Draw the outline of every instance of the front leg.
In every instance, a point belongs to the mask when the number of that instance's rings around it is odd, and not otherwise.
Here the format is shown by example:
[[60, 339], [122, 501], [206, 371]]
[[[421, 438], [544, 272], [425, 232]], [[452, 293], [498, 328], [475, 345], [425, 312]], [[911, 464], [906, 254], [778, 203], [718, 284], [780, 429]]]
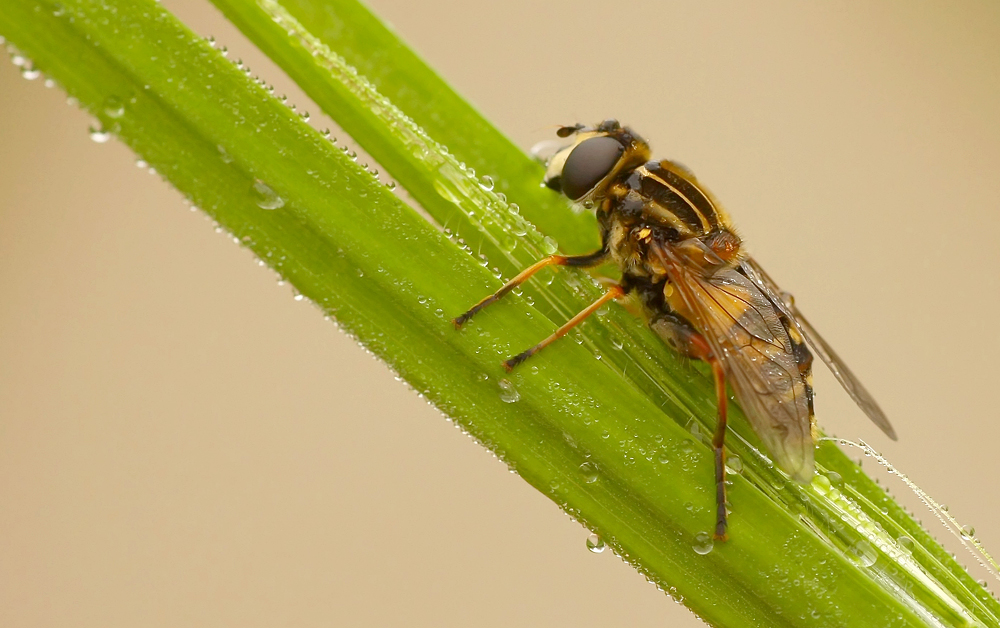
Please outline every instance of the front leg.
[[496, 292], [488, 296], [461, 315], [452, 320], [455, 327], [460, 327], [479, 311], [499, 300], [515, 288], [523, 283], [541, 269], [551, 265], [562, 266], [589, 267], [597, 266], [608, 259], [608, 251], [606, 246], [600, 250], [585, 255], [573, 256], [552, 255], [542, 259], [528, 267], [504, 285]]

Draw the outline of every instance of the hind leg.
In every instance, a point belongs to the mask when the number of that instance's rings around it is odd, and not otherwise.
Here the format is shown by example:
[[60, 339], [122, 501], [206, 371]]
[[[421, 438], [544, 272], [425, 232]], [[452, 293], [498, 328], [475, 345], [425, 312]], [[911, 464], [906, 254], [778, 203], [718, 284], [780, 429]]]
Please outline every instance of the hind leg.
[[714, 453], [717, 513], [714, 537], [720, 540], [727, 540], [727, 527], [724, 442], [727, 423], [727, 404], [725, 372], [721, 362], [714, 354], [706, 339], [683, 317], [671, 313], [662, 315], [650, 323], [650, 327], [668, 343], [682, 354], [692, 358], [704, 360], [711, 366], [715, 383], [717, 398], [718, 419], [712, 442]]

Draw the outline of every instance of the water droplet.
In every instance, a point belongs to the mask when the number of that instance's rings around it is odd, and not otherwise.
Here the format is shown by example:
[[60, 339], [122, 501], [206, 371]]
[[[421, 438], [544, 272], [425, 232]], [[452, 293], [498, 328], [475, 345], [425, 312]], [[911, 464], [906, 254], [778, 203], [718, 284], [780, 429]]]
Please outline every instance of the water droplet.
[[257, 179], [252, 186], [252, 191], [254, 195], [256, 204], [263, 209], [271, 210], [278, 209], [284, 206], [284, 201], [277, 193], [261, 180]]
[[581, 464], [579, 470], [583, 478], [585, 483], [595, 483], [599, 478], [599, 474], [596, 465], [589, 461]]
[[663, 452], [657, 458], [659, 463], [664, 464], [668, 463], [670, 459], [667, 453]]
[[65, 11], [64, 7], [59, 3], [54, 3], [52, 9], [52, 14], [56, 17], [60, 17], [64, 15]]
[[714, 547], [714, 540], [712, 535], [707, 532], [699, 532], [695, 537], [695, 543], [691, 546], [695, 552], [700, 555], [705, 555], [711, 552]]
[[135, 161], [137, 167], [141, 169], [144, 169], [148, 167], [148, 163], [144, 160], [140, 158]]
[[541, 243], [541, 247], [543, 252], [549, 255], [556, 253], [558, 249], [558, 245], [556, 241], [552, 238], [550, 236], [546, 236]]
[[104, 102], [103, 107], [104, 112], [108, 117], [117, 119], [122, 117], [125, 112], [125, 106], [121, 99], [111, 94]]
[[733, 455], [726, 456], [725, 464], [728, 472], [734, 474], [741, 474], [743, 470], [743, 464], [741, 459], [737, 456]]
[[587, 549], [593, 553], [602, 553], [606, 547], [604, 540], [598, 534], [592, 534], [587, 537], [586, 543]]
[[896, 541], [901, 550], [902, 550], [908, 554], [912, 553], [914, 547], [914, 543], [913, 539], [905, 535], [900, 535]]
[[501, 390], [500, 399], [506, 403], [515, 403], [520, 399], [520, 395], [514, 386], [507, 378], [500, 380], [498, 384]]
[[493, 180], [489, 175], [484, 175], [481, 180], [480, 184], [483, 189], [487, 191], [492, 191], [495, 185]]
[[94, 128], [96, 127], [91, 126], [89, 130], [89, 134], [91, 139], [97, 143], [106, 143], [111, 137], [111, 133], [102, 129]]
[[969, 525], [961, 527], [961, 535], [963, 539], [968, 540], [972, 539], [975, 535], [975, 528]]
[[233, 157], [230, 155], [222, 144], [218, 144], [216, 148], [220, 155], [220, 157], [223, 163], [229, 164], [234, 161]]
[[21, 75], [24, 79], [29, 80], [34, 80], [38, 78], [41, 74], [40, 70], [36, 69], [33, 65], [26, 65], [21, 68]]
[[851, 546], [848, 551], [848, 555], [851, 559], [865, 567], [869, 567], [875, 564], [878, 556], [876, 551], [872, 545], [865, 539], [860, 539]]

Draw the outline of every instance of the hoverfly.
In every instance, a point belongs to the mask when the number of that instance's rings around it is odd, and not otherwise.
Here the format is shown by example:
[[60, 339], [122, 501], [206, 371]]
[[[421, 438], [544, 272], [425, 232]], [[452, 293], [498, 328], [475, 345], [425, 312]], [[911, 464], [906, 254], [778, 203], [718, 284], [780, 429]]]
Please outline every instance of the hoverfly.
[[874, 399], [782, 291], [747, 253], [721, 206], [687, 169], [670, 160], [652, 161], [649, 144], [629, 128], [609, 119], [592, 128], [579, 125], [559, 128], [558, 137], [573, 139], [549, 160], [544, 184], [575, 202], [594, 207], [601, 231], [602, 249], [580, 256], [551, 255], [535, 263], [453, 321], [459, 327], [482, 309], [495, 302], [547, 265], [591, 267], [610, 261], [621, 269], [621, 280], [541, 343], [503, 362], [508, 371], [559, 338], [607, 302], [630, 294], [638, 301], [652, 330], [681, 354], [710, 364], [717, 394], [718, 420], [713, 439], [717, 513], [714, 537], [725, 540], [727, 532], [724, 441], [727, 421], [727, 380], [751, 424], [780, 468], [800, 483], [809, 483], [814, 473], [813, 451], [816, 439], [811, 368], [814, 350], [871, 420], [895, 441], [896, 433]]

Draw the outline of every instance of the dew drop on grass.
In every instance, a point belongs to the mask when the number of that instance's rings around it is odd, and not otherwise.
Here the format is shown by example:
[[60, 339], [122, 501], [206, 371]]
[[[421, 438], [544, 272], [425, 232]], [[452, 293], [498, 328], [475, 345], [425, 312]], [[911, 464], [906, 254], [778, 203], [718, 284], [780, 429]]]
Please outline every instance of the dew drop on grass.
[[501, 390], [500, 399], [506, 403], [515, 403], [520, 399], [520, 395], [514, 386], [507, 378], [500, 380], [498, 384]]
[[258, 179], [252, 186], [252, 191], [254, 195], [255, 201], [258, 206], [263, 209], [270, 210], [278, 209], [284, 206], [284, 200], [271, 188], [265, 183]]
[[116, 119], [122, 117], [125, 112], [125, 106], [122, 100], [116, 96], [111, 95], [104, 101], [103, 108], [104, 112], [108, 117]]
[[902, 551], [908, 554], [912, 553], [914, 547], [914, 543], [913, 539], [905, 535], [901, 535], [896, 540], [897, 544]]
[[726, 457], [725, 467], [729, 473], [738, 475], [742, 473], [743, 469], [743, 464], [741, 459], [738, 456], [730, 455]]
[[592, 534], [587, 537], [586, 543], [587, 549], [593, 553], [602, 553], [606, 547], [604, 540], [598, 534]]
[[579, 470], [585, 483], [595, 483], [599, 478], [598, 471], [596, 465], [589, 461], [581, 464]]
[[219, 153], [221, 159], [224, 163], [229, 164], [234, 161], [232, 156], [228, 153], [226, 149], [222, 144], [218, 144], [216, 148]]
[[707, 532], [699, 532], [695, 537], [695, 541], [692, 547], [695, 552], [700, 555], [705, 555], [711, 552], [714, 547], [714, 540], [712, 535]]
[[111, 137], [111, 132], [106, 131], [102, 128], [98, 128], [91, 126], [89, 130], [89, 135], [92, 141], [99, 143], [106, 143]]
[[854, 561], [866, 567], [874, 565], [877, 560], [877, 553], [873, 546], [866, 539], [861, 539], [854, 543], [848, 551], [848, 556]]

